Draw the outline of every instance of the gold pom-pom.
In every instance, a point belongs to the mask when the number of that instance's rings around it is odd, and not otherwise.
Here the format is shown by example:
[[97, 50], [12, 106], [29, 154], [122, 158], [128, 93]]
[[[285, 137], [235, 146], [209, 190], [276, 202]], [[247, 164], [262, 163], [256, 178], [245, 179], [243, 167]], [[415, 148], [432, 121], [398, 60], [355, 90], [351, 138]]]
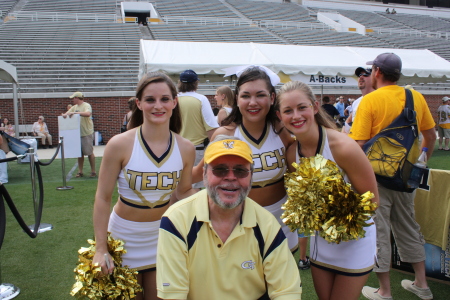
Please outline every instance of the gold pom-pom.
[[113, 239], [108, 231], [108, 251], [112, 258], [115, 266], [113, 274], [105, 277], [101, 272], [101, 268], [97, 263], [93, 265], [92, 261], [95, 254], [95, 248], [96, 242], [92, 240], [87, 240], [91, 247], [87, 248], [83, 247], [78, 250], [79, 258], [77, 266], [74, 270], [76, 281], [72, 288], [71, 295], [81, 299], [120, 299], [127, 300], [136, 298], [136, 292], [141, 292], [142, 288], [137, 281], [137, 270], [128, 268], [127, 266], [122, 267], [122, 255], [126, 252], [123, 241]]
[[350, 184], [346, 183], [336, 164], [320, 155], [308, 158], [300, 158], [300, 164], [292, 163], [296, 171], [285, 174], [285, 185], [287, 189], [288, 198], [282, 207], [284, 211], [281, 217], [284, 223], [289, 226], [292, 231], [296, 230], [309, 236], [314, 231], [318, 231], [320, 236], [329, 242], [339, 243], [343, 241], [355, 240], [365, 236], [364, 227], [370, 226], [374, 223], [367, 224], [366, 221], [370, 219], [376, 208], [376, 204], [370, 201], [375, 196], [370, 191], [360, 195], [353, 191]]

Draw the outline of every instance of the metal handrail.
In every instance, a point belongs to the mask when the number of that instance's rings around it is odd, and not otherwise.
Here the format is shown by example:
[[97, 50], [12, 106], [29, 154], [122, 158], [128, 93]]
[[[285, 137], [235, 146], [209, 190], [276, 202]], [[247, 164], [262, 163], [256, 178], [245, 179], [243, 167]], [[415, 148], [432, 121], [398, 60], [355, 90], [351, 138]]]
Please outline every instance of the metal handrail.
[[56, 22], [65, 21], [70, 21], [72, 20], [76, 22], [83, 21], [91, 21], [96, 22], [105, 21], [117, 23], [117, 15], [113, 14], [103, 14], [81, 13], [72, 13], [50, 12], [42, 12], [20, 11], [18, 12], [9, 13], [8, 16], [10, 21], [26, 20], [29, 21], [52, 21]]

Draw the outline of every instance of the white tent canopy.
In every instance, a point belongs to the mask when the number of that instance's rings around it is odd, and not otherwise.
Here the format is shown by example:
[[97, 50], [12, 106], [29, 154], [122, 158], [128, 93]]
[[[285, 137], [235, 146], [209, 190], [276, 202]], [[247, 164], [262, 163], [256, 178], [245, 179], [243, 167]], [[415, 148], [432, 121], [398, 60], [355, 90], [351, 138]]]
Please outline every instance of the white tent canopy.
[[344, 47], [287, 45], [242, 43], [185, 42], [151, 40], [141, 40], [140, 63], [140, 77], [147, 72], [154, 71], [164, 71], [170, 74], [178, 74], [187, 69], [192, 69], [199, 74], [226, 74], [222, 69], [232, 67], [244, 65], [264, 65], [276, 73], [282, 72], [287, 75], [317, 75], [340, 76], [354, 76], [354, 72], [357, 67], [366, 66], [366, 62], [372, 60], [379, 54], [386, 52], [393, 52], [400, 56], [403, 62], [402, 77], [402, 82], [443, 82], [450, 77], [450, 62], [428, 50], [418, 50], [383, 48]]
[[18, 108], [17, 87], [18, 82], [17, 77], [16, 67], [10, 64], [5, 62], [2, 60], [0, 60], [0, 79], [13, 84], [13, 97], [14, 117], [15, 131], [18, 137], [19, 135], [19, 127]]
[[17, 83], [17, 75], [16, 68], [12, 65], [1, 60], [0, 61], [0, 79], [11, 83]]

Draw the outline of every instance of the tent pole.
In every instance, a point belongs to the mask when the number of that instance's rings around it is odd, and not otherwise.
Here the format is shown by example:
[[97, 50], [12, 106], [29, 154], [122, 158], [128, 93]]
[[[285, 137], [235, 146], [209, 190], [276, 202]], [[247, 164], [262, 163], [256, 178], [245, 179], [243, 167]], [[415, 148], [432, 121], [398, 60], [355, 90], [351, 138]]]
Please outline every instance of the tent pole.
[[324, 104], [322, 103], [323, 95], [323, 85], [321, 85], [321, 90], [320, 105]]
[[13, 83], [13, 102], [14, 116], [14, 120], [16, 137], [18, 138], [20, 134], [19, 129], [19, 121], [18, 106], [17, 87], [17, 83]]

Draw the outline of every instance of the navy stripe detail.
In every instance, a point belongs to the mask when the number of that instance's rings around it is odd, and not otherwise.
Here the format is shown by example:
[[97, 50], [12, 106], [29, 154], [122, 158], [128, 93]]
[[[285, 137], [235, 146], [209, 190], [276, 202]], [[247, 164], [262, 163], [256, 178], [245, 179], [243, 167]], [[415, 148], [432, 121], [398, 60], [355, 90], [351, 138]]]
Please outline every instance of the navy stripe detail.
[[258, 139], [256, 139], [252, 136], [250, 134], [246, 129], [243, 124], [242, 122], [240, 125], [243, 130], [243, 131], [248, 138], [256, 144], [259, 145], [266, 135], [268, 125], [267, 127], [267, 123], [266, 126], [265, 126], [261, 135]]
[[148, 152], [157, 163], [159, 163], [164, 160], [165, 157], [169, 154], [172, 147], [172, 133], [170, 130], [170, 134], [168, 148], [163, 154], [161, 157], [157, 157], [153, 152], [145, 140], [143, 136], [142, 129], [142, 125], [140, 128], [140, 132], [142, 140], [143, 143]]
[[316, 264], [311, 261], [311, 265], [317, 268], [327, 271], [337, 274], [346, 276], [353, 277], [363, 276], [372, 272], [373, 269], [368, 270], [368, 271], [357, 273], [353, 273], [341, 271], [335, 270], [336, 269], [329, 268]]
[[265, 243], [260, 229], [258, 224], [254, 227], [253, 227], [255, 238], [256, 236], [257, 241], [258, 241], [261, 258], [265, 257], [264, 256], [264, 249]]
[[[266, 184], [264, 187], [265, 187], [276, 184], [284, 180], [284, 177], [281, 177], [280, 179], [276, 181], [269, 184]], [[252, 189], [259, 188], [263, 188], [262, 186], [256, 185], [254, 185], [253, 184]], [[255, 183], [257, 184], [257, 182]]]
[[161, 229], [165, 230], [170, 233], [171, 233], [180, 239], [184, 242], [186, 242], [185, 240], [168, 217], [163, 217], [161, 218], [160, 229]]
[[271, 252], [275, 250], [278, 246], [280, 246], [282, 242], [286, 239], [286, 237], [284, 233], [281, 228], [280, 228], [272, 243], [266, 253], [264, 257], [264, 259], [271, 254]]
[[148, 272], [152, 271], [156, 271], [156, 267], [154, 267], [150, 268], [141, 270], [138, 271], [139, 274]]
[[[319, 136], [318, 143], [315, 154], [321, 154], [322, 147], [323, 141], [323, 131], [324, 129], [320, 126], [322, 125], [318, 125], [319, 129]], [[297, 141], [298, 145], [297, 150], [299, 157], [306, 157], [301, 154], [301, 145], [299, 141]]]
[[266, 293], [256, 300], [270, 300], [270, 298], [267, 291], [266, 292]]
[[125, 204], [129, 206], [141, 209], [147, 209], [158, 208], [163, 207], [169, 204], [170, 201], [169, 200], [165, 203], [151, 207], [144, 205], [138, 205], [127, 201], [120, 197], [120, 200]]
[[197, 234], [200, 230], [203, 224], [203, 222], [197, 221], [196, 217], [195, 217], [191, 225], [191, 227], [187, 236], [188, 252], [194, 244], [197, 238]]

